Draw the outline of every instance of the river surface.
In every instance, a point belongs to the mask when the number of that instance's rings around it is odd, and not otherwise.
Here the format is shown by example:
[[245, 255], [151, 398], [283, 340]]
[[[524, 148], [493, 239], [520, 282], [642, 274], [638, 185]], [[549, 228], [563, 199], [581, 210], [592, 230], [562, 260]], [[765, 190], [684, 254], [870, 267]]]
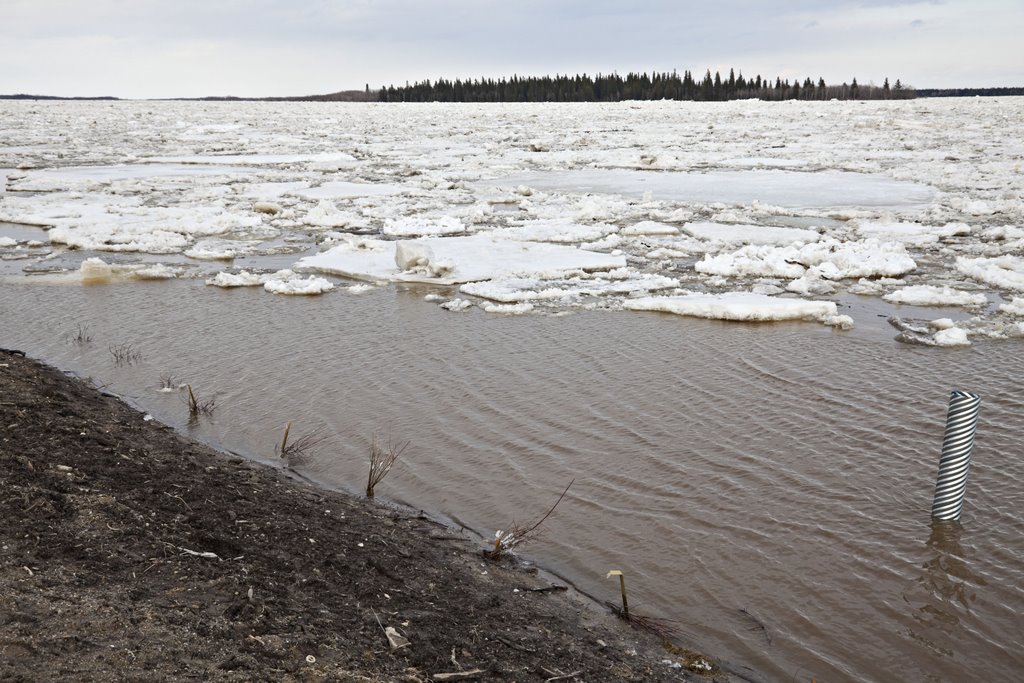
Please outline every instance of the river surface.
[[[617, 600], [618, 586], [604, 577], [611, 568], [625, 571], [632, 611], [676, 620], [691, 645], [723, 658], [732, 670], [754, 681], [1013, 681], [1024, 668], [1024, 565], [1020, 552], [1024, 526], [1024, 397], [1019, 343], [982, 342], [966, 349], [922, 348], [897, 343], [883, 317], [893, 309], [876, 298], [842, 297], [859, 326], [848, 333], [809, 323], [745, 324], [616, 311], [514, 317], [448, 312], [423, 300], [437, 288], [391, 285], [366, 292], [310, 298], [276, 297], [258, 287], [225, 291], [191, 280], [67, 286], [8, 278], [0, 288], [0, 345], [18, 349], [106, 386], [157, 418], [221, 448], [270, 462], [288, 419], [295, 435], [319, 429], [326, 438], [301, 471], [326, 485], [360, 492], [373, 433], [411, 443], [377, 494], [461, 523], [484, 536], [543, 514], [570, 480], [576, 481], [536, 542], [520, 550], [599, 600]], [[929, 512], [950, 389], [978, 391], [983, 401], [962, 526], [932, 527]], [[190, 426], [180, 393], [159, 393], [161, 377], [169, 375], [217, 403], [213, 414]], [[138, 364], [116, 366], [108, 347], [128, 343], [143, 356]], [[72, 343], [80, 324], [92, 340]]]

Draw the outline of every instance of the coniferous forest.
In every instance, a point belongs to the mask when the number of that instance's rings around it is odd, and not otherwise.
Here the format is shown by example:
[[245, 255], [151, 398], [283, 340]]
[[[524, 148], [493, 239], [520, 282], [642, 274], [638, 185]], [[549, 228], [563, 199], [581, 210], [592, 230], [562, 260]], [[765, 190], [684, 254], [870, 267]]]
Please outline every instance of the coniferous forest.
[[907, 99], [916, 97], [915, 89], [902, 85], [900, 79], [890, 86], [888, 78], [882, 86], [858, 84], [855, 77], [851, 82], [838, 85], [828, 84], [821, 78], [789, 81], [777, 78], [773, 81], [759, 76], [749, 79], [731, 69], [727, 77], [707, 71], [701, 79], [695, 79], [690, 71], [662, 73], [629, 73], [624, 77], [614, 73], [607, 75], [563, 75], [536, 77], [487, 78], [466, 80], [427, 80], [402, 87], [384, 86], [379, 90], [379, 100], [385, 102], [609, 102], [628, 100], [660, 100], [721, 101], [756, 98], [764, 100]]

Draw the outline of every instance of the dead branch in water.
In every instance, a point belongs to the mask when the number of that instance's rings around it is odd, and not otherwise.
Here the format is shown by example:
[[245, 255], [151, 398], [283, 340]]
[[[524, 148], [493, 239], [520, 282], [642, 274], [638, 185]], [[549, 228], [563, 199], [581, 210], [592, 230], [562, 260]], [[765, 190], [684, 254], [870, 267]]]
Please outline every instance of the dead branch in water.
[[485, 551], [485, 555], [491, 559], [500, 559], [504, 553], [512, 550], [516, 547], [534, 539], [541, 534], [540, 527], [553, 512], [562, 500], [574, 482], [574, 478], [569, 483], [555, 502], [547, 512], [532, 524], [520, 525], [513, 520], [508, 531], [499, 530], [495, 536], [495, 543], [493, 549]]
[[374, 498], [374, 488], [390, 471], [395, 463], [411, 442], [407, 441], [399, 446], [390, 435], [383, 444], [375, 432], [372, 438], [369, 468], [366, 492], [367, 497]]
[[277, 456], [284, 460], [287, 467], [295, 467], [302, 464], [310, 452], [326, 439], [326, 436], [322, 435], [318, 429], [304, 435], [289, 443], [291, 420], [286, 426], [281, 444], [275, 447]]
[[113, 359], [116, 366], [133, 365], [142, 361], [142, 354], [129, 343], [123, 343], [118, 345], [109, 345], [108, 349]]
[[743, 608], [739, 608], [739, 612], [748, 618], [753, 624], [748, 630], [753, 631], [761, 630], [762, 631], [768, 645], [771, 646], [772, 642], [772, 639], [766, 626], [762, 621], [747, 610]]
[[216, 405], [215, 399], [210, 399], [202, 401], [198, 400], [193, 392], [191, 385], [187, 385], [188, 396], [187, 401], [189, 409], [190, 418], [195, 419], [201, 414], [212, 414]]

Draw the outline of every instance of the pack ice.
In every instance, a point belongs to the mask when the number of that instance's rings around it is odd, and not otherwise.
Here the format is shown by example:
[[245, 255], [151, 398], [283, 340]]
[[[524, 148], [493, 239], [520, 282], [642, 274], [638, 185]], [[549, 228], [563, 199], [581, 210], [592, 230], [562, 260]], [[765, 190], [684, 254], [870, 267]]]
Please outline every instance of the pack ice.
[[[443, 105], [264, 103], [214, 107], [194, 102], [0, 102], [0, 177], [7, 177], [0, 200], [0, 276], [28, 279], [64, 272], [63, 282], [96, 281], [100, 261], [111, 269], [107, 281], [124, 282], [146, 276], [159, 254], [161, 277], [191, 278], [217, 286], [259, 286], [272, 293], [348, 295], [366, 287], [336, 287], [344, 279], [376, 283], [411, 281], [458, 288], [463, 298], [437, 297], [445, 309], [537, 314], [575, 309], [657, 311], [730, 320], [811, 320], [848, 328], [852, 321], [841, 311], [857, 297], [871, 296], [905, 326], [900, 335], [917, 343], [960, 344], [979, 339], [1016, 338], [1020, 314], [1013, 295], [1024, 291], [1024, 184], [1020, 180], [1024, 133], [1024, 98], [946, 99], [879, 102], [785, 102]], [[941, 307], [942, 329], [907, 316], [922, 306]], [[27, 238], [25, 225], [43, 228], [38, 237]]]

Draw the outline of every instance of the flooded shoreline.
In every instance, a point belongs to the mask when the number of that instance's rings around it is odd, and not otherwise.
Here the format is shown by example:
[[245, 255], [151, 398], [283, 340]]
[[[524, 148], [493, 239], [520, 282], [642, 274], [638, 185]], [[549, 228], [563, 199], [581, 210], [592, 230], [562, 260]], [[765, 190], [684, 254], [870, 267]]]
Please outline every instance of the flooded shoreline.
[[[707, 650], [776, 678], [800, 669], [828, 679], [947, 676], [950, 681], [988, 667], [994, 676], [1020, 663], [996, 634], [1015, 632], [1018, 563], [1008, 551], [1023, 522], [1000, 511], [1013, 508], [1021, 465], [1013, 460], [1016, 365], [1012, 344], [990, 343], [964, 351], [915, 348], [896, 343], [884, 319], [843, 334], [808, 323], [734, 324], [653, 314], [603, 312], [514, 318], [446, 312], [422, 300], [429, 288], [407, 285], [295, 302], [255, 290], [223, 291], [186, 281], [74, 287], [6, 284], [0, 301], [6, 346], [38, 349], [43, 359], [109, 387], [160, 419], [222, 449], [268, 460], [287, 419], [297, 433], [323, 428], [330, 438], [307, 466], [308, 476], [345, 490], [359, 490], [366, 450], [374, 431], [413, 441], [408, 454], [380, 494], [461, 522], [485, 536], [550, 504], [571, 477], [578, 481], [530, 555], [598, 598], [613, 593], [602, 577], [612, 567], [626, 570], [636, 608], [679, 621]], [[949, 544], [929, 540], [928, 512], [948, 389], [977, 389], [985, 398], [965, 516], [952, 555], [963, 569], [944, 574]], [[215, 413], [190, 429], [181, 396], [158, 393], [160, 376], [169, 373], [218, 401]], [[144, 356], [138, 365], [115, 367], [107, 344], [130, 342]], [[93, 342], [78, 346], [64, 338], [79, 322], [88, 326]], [[771, 635], [750, 631], [743, 610], [757, 616]], [[951, 591], [973, 596], [966, 604], [945, 596]]]
[[[599, 600], [616, 596], [607, 570], [625, 570], [636, 609], [676, 621], [705, 649], [773, 680], [999, 680], [1024, 666], [1013, 635], [1019, 632], [1024, 572], [1016, 549], [1021, 535], [1019, 347], [1024, 336], [1024, 199], [1019, 181], [1024, 155], [1024, 98], [953, 99], [938, 101], [424, 105], [131, 102], [0, 103], [0, 166], [7, 177], [0, 203], [0, 345], [29, 349], [56, 367], [90, 378], [190, 436], [247, 458], [270, 461], [288, 420], [295, 436], [319, 429], [327, 438], [302, 473], [328, 487], [358, 492], [374, 433], [412, 443], [379, 495], [458, 521], [486, 538], [547, 508], [569, 480], [577, 481], [529, 555]], [[984, 403], [961, 528], [932, 528], [928, 517], [948, 395], [952, 388], [978, 392]], [[190, 424], [181, 394], [158, 390], [163, 382], [190, 385], [217, 410]], [[130, 347], [138, 362], [117, 364], [111, 350]]]

